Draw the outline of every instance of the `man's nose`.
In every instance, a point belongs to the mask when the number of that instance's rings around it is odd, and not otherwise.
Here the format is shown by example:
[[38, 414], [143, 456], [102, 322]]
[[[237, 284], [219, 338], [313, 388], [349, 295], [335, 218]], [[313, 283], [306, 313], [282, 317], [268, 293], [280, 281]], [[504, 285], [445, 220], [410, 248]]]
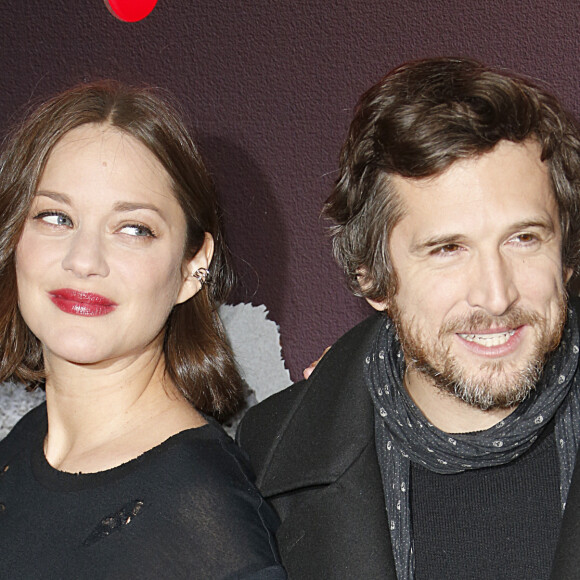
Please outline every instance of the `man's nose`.
[[519, 292], [515, 283], [513, 267], [509, 260], [498, 250], [484, 255], [480, 255], [475, 259], [471, 276], [468, 300], [471, 306], [481, 308], [491, 315], [499, 316], [505, 313], [519, 298]]
[[69, 239], [69, 244], [62, 261], [62, 266], [65, 271], [69, 271], [79, 278], [94, 276], [106, 276], [109, 272], [108, 264], [105, 256], [102, 235], [98, 232], [87, 229], [79, 228]]

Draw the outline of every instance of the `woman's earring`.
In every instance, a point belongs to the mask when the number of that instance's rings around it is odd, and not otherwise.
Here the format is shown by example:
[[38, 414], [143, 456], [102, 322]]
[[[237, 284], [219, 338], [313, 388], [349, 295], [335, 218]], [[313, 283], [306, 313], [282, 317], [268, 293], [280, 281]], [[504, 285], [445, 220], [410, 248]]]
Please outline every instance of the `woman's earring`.
[[204, 285], [210, 283], [211, 279], [211, 276], [209, 272], [206, 268], [201, 267], [197, 269], [193, 274], [192, 272], [192, 277], [196, 278], [200, 283], [202, 289]]

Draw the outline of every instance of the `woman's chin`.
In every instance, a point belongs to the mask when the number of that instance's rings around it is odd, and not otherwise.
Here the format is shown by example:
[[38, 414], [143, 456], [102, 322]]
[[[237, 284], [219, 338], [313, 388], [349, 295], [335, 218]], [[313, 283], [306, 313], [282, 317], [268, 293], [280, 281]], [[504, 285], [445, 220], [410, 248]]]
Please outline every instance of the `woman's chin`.
[[111, 352], [103, 352], [102, 345], [92, 343], [84, 344], [78, 340], [76, 343], [69, 345], [65, 344], [60, 344], [55, 348], [45, 348], [45, 360], [49, 366], [60, 361], [78, 365], [98, 365], [110, 358]]

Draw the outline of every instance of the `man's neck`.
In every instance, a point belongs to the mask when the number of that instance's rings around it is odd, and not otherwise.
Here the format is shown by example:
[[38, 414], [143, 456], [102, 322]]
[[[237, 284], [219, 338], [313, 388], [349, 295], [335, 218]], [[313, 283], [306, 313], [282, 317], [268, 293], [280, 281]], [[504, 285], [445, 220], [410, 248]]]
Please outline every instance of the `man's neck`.
[[408, 369], [405, 375], [405, 386], [411, 398], [427, 419], [437, 428], [448, 433], [462, 433], [486, 430], [510, 415], [517, 408], [482, 410], [468, 404], [456, 397], [440, 390], [426, 377], [422, 374]]

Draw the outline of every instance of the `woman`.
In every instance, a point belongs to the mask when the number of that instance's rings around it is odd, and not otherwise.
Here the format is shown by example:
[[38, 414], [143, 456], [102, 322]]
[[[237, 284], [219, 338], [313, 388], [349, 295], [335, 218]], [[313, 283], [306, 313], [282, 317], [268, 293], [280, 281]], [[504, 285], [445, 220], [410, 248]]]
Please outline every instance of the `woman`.
[[210, 416], [225, 420], [241, 401], [241, 382], [214, 307], [230, 287], [231, 275], [218, 219], [212, 183], [196, 149], [174, 110], [153, 93], [106, 82], [75, 88], [56, 97], [35, 111], [6, 143], [0, 174], [0, 213], [4, 221], [0, 236], [0, 380], [13, 379], [46, 388], [46, 403], [28, 414], [0, 444], [0, 528], [1, 578], [285, 578], [273, 543], [274, 515], [255, 490], [243, 456]]

